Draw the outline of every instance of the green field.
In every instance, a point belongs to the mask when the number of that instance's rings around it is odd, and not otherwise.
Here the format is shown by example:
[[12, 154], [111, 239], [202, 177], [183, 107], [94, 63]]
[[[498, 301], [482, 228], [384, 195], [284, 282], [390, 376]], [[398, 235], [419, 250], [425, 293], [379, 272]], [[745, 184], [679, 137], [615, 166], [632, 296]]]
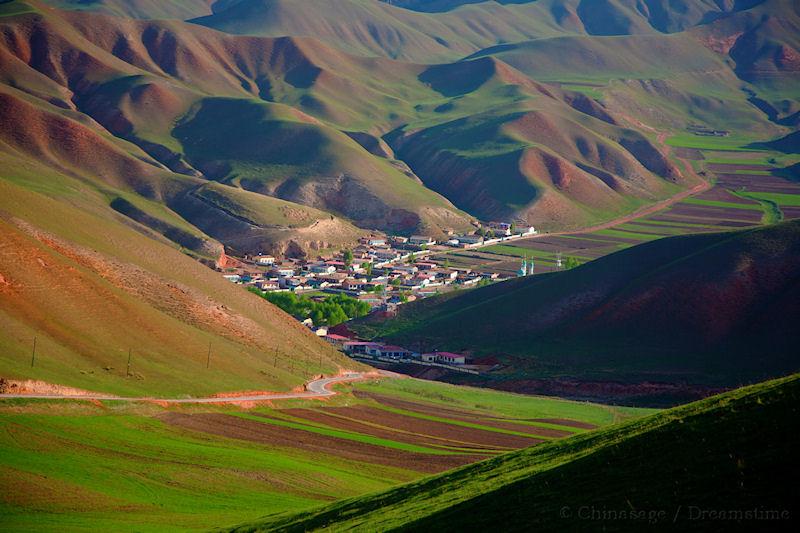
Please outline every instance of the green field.
[[584, 421], [601, 426], [622, 421], [632, 416], [640, 416], [652, 411], [648, 409], [604, 405], [587, 402], [580, 402], [542, 396], [534, 396], [506, 393], [484, 388], [469, 387], [429, 381], [403, 379], [357, 384], [356, 389], [386, 394], [410, 400], [426, 401], [444, 407], [457, 407], [484, 412], [500, 417], [555, 418], [567, 418]]
[[[493, 527], [500, 523], [505, 531], [530, 530], [531, 524], [542, 530], [552, 531], [599, 529], [639, 530], [646, 527], [674, 528], [676, 524], [689, 529], [715, 530], [721, 521], [693, 519], [687, 506], [713, 510], [777, 509], [781, 514], [772, 524], [782, 529], [788, 526], [795, 501], [790, 487], [800, 466], [796, 455], [800, 378], [796, 375], [740, 389], [616, 426], [499, 457], [373, 495], [346, 500], [295, 515], [288, 513], [237, 526], [232, 531], [309, 531], [323, 528], [327, 531], [377, 531], [401, 529], [449, 531]], [[591, 509], [616, 511], [616, 514], [593, 516]], [[724, 523], [722, 527], [758, 523], [753, 520]]]
[[[509, 449], [507, 445], [490, 445], [493, 439], [518, 438], [555, 429], [569, 436], [586, 430], [532, 419], [567, 419], [602, 426], [644, 415], [650, 411], [501, 393], [409, 379], [396, 379], [337, 386], [343, 393], [327, 401], [293, 400], [278, 402], [275, 408], [259, 407], [245, 410], [232, 406], [179, 406], [165, 408], [143, 403], [24, 400], [0, 400], [0, 474], [0, 513], [5, 531], [99, 530], [132, 531], [206, 530], [270, 514], [297, 512], [345, 497], [373, 493], [423, 476], [419, 461], [437, 461], [478, 453], [487, 458]], [[347, 409], [365, 409], [375, 417], [428, 424], [459, 433], [450, 440], [426, 440], [422, 430], [418, 434], [369, 423], [352, 424]], [[380, 457], [401, 453], [416, 458], [406, 466], [384, 463]], [[490, 439], [480, 451], [464, 441], [464, 432]], [[406, 402], [403, 409], [380, 403], [364, 394]], [[175, 425], [172, 417], [198, 421], [196, 426]], [[493, 426], [494, 422], [514, 420], [516, 430]], [[363, 448], [364, 458], [336, 451]], [[457, 413], [473, 413], [470, 423], [452, 415]], [[318, 440], [317, 448], [304, 447], [299, 441]], [[293, 436], [286, 441], [271, 440], [288, 431]], [[440, 416], [425, 414], [431, 408], [441, 410]], [[243, 424], [249, 433], [238, 433], [235, 428]], [[329, 416], [326, 423], [312, 417]]]

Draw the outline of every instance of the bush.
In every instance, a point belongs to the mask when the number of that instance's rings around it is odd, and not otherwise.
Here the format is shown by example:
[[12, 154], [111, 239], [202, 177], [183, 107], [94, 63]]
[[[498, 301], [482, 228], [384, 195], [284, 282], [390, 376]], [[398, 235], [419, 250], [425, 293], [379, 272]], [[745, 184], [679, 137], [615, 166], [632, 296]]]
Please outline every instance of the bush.
[[250, 288], [249, 290], [269, 301], [291, 315], [301, 320], [311, 318], [316, 326], [328, 325], [334, 326], [350, 319], [364, 316], [369, 313], [370, 307], [368, 303], [340, 294], [328, 296], [321, 302], [312, 300], [306, 296], [298, 295], [292, 292], [264, 292], [256, 288]]

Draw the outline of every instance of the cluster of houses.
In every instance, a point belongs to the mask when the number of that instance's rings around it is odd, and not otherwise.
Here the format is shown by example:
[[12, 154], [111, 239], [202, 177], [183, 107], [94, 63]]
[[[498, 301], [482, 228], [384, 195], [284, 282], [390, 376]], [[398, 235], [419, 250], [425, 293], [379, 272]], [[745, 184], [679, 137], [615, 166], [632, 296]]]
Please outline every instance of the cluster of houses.
[[476, 232], [472, 234], [458, 235], [450, 236], [443, 244], [453, 247], [464, 248], [472, 248], [490, 245], [510, 240], [517, 239], [533, 235], [537, 233], [533, 226], [517, 226], [514, 224], [506, 222], [489, 222]]
[[345, 336], [330, 333], [324, 337], [329, 342], [347, 354], [353, 356], [366, 356], [374, 359], [398, 362], [403, 361], [408, 361], [428, 363], [437, 363], [452, 366], [461, 366], [472, 362], [466, 355], [449, 352], [437, 351], [425, 353], [417, 352], [398, 346], [373, 342], [357, 341]]
[[[445, 242], [438, 243], [432, 238], [421, 234], [408, 237], [397, 236], [393, 237], [371, 236], [363, 237], [355, 248], [337, 253], [331, 257], [314, 260], [280, 259], [269, 255], [261, 254], [236, 260], [222, 268], [224, 277], [233, 282], [255, 287], [264, 291], [276, 291], [340, 293], [368, 302], [372, 309], [392, 313], [399, 304], [443, 292], [458, 286], [470, 286], [485, 281], [496, 280], [500, 275], [495, 272], [476, 272], [466, 268], [451, 268], [429, 257], [436, 251], [443, 250], [455, 240], [463, 239], [463, 246], [474, 246], [466, 243], [478, 239], [487, 245], [491, 241], [482, 236], [456, 236]], [[491, 223], [483, 232], [511, 233], [512, 225], [505, 223]], [[533, 228], [524, 228], [527, 233]]]

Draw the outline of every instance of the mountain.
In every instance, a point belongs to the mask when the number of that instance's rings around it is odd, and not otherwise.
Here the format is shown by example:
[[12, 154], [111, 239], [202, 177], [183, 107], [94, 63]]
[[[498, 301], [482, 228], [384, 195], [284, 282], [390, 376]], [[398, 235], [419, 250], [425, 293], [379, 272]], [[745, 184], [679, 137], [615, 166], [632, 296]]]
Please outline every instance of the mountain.
[[527, 6], [500, 5], [493, 2], [482, 2], [447, 13], [424, 14], [398, 8], [380, 1], [336, 0], [309, 0], [301, 3], [288, 0], [242, 0], [229, 8], [208, 16], [196, 18], [192, 22], [234, 34], [273, 37], [285, 36], [312, 37], [350, 53], [371, 56], [380, 56], [407, 61], [426, 63], [456, 60], [482, 48], [503, 42], [510, 42], [543, 35], [552, 35], [560, 30], [547, 18], [542, 19], [538, 8], [532, 10]]
[[[752, 141], [785, 136], [797, 110], [791, 62], [797, 14], [785, 0], [723, 4], [696, 0], [683, 10], [667, 9], [676, 19], [674, 31], [653, 18], [665, 4], [653, 1], [638, 6], [624, 0], [605, 2], [607, 13], [625, 13], [631, 30], [618, 34], [584, 29], [592, 15], [575, 28], [556, 13], [558, 5], [582, 14], [598, 7], [581, 2], [476, 3], [428, 13], [373, 1], [334, 0], [316, 3], [264, 0], [124, 4], [107, 0], [96, 2], [57, 2], [61, 10], [41, 1], [3, 3], [0, 25], [1, 91], [54, 121], [64, 116], [118, 149], [135, 154], [126, 171], [106, 171], [100, 182], [112, 176], [118, 186], [164, 205], [196, 229], [237, 253], [266, 251], [301, 256], [352, 244], [363, 230], [435, 235], [471, 229], [476, 218], [514, 220], [550, 230], [580, 227], [614, 218], [695, 185], [700, 178], [666, 146], [664, 139], [694, 123], [745, 134]], [[739, 47], [721, 46], [746, 34], [763, 43], [764, 55], [781, 50], [771, 76], [750, 76]], [[132, 17], [179, 17], [180, 13], [157, 12], [158, 4], [166, 10], [211, 11], [193, 20], [144, 20]], [[70, 162], [87, 179], [98, 179], [96, 161]], [[23, 157], [36, 157], [41, 150], [26, 151], [15, 138], [7, 141]], [[159, 174], [159, 185], [140, 183], [149, 174]], [[213, 188], [226, 204], [207, 201]]]
[[790, 491], [785, 490], [800, 471], [800, 463], [793, 452], [797, 444], [800, 379], [795, 376], [755, 385], [605, 429], [511, 453], [379, 493], [337, 502], [305, 513], [272, 516], [228, 529], [232, 531], [312, 531], [317, 529], [367, 531], [410, 530], [462, 531], [489, 528], [501, 522], [505, 531], [529, 531], [532, 527], [544, 531], [583, 530], [587, 527], [632, 530], [651, 527], [703, 530], [718, 527], [708, 517], [712, 511], [717, 519], [743, 525], [746, 521], [769, 520], [780, 530], [788, 529], [795, 503]]
[[147, 19], [184, 19], [208, 15], [219, 9], [234, 3], [239, 0], [173, 0], [169, 1], [149, 0], [48, 0], [47, 3], [62, 9], [70, 9], [97, 12], [124, 17]]
[[496, 356], [508, 367], [486, 382], [490, 386], [532, 392], [560, 383], [573, 394], [657, 403], [675, 403], [680, 397], [743, 384], [796, 371], [800, 366], [795, 347], [800, 340], [792, 324], [799, 311], [797, 280], [800, 269], [800, 221], [724, 234], [673, 237], [638, 245], [567, 271], [515, 279], [472, 291], [458, 292], [402, 306], [394, 319], [369, 318], [359, 331], [410, 346], [422, 346]]
[[[151, 157], [150, 165], [202, 180], [175, 179], [189, 188], [210, 180], [267, 194], [297, 204], [323, 209], [366, 226], [410, 232], [429, 227], [433, 233], [443, 227], [464, 228], [469, 220], [442, 197], [426, 189], [404, 165], [369, 153], [346, 133], [320, 120], [341, 121], [345, 126], [361, 127], [365, 113], [377, 119], [372, 109], [392, 92], [377, 93], [370, 86], [387, 66], [373, 60], [352, 58], [313, 42], [298, 42], [291, 39], [257, 39], [232, 37], [181, 22], [134, 21], [121, 18], [47, 10], [46, 14], [30, 12], [3, 18], [3, 78], [7, 85], [37, 98], [36, 105], [49, 111], [54, 107], [80, 113], [85, 126], [135, 144]], [[181, 214], [187, 209], [186, 190], [174, 188], [166, 202]], [[243, 247], [242, 242], [226, 243], [241, 251], [259, 251], [265, 244], [257, 241]], [[354, 241], [355, 230], [338, 221], [347, 239], [332, 243], [338, 245]], [[300, 236], [294, 240], [298, 248], [309, 249]], [[275, 99], [297, 104], [297, 108], [275, 103]], [[303, 109], [314, 109], [319, 119], [308, 115]], [[367, 78], [364, 84], [350, 82], [351, 78]], [[288, 240], [275, 245], [286, 248]], [[334, 101], [336, 94], [347, 96]]]
[[[399, 232], [439, 234], [445, 229], [467, 230], [471, 218], [514, 218], [549, 227], [568, 227], [605, 219], [667, 195], [693, 182], [693, 176], [685, 176], [662, 154], [663, 150], [594, 100], [579, 93], [544, 86], [494, 56], [434, 66], [349, 55], [315, 39], [296, 37], [237, 37], [178, 21], [144, 21], [13, 3], [21, 10], [3, 18], [3, 80], [6, 86], [36, 99], [26, 101], [49, 113], [77, 112], [85, 127], [137, 146], [150, 157], [149, 165], [172, 171], [169, 192], [159, 199], [184, 218], [236, 252], [275, 251], [302, 255], [320, 247], [348, 245], [358, 236], [355, 226]], [[196, 189], [209, 180], [286, 202], [281, 209], [301, 213], [305, 224], [287, 223], [286, 218], [246, 218], [234, 201], [227, 210], [202, 200]], [[251, 4], [243, 1], [223, 11], [229, 15]], [[336, 227], [329, 239], [317, 231], [326, 226]], [[275, 212], [274, 200], [262, 200], [266, 212]], [[231, 190], [227, 197], [257, 199]], [[378, 153], [369, 147], [381, 141], [384, 147]], [[466, 86], [453, 86], [453, 80], [469, 80]], [[334, 222], [320, 226], [329, 212]], [[564, 130], [554, 138], [545, 132]]]

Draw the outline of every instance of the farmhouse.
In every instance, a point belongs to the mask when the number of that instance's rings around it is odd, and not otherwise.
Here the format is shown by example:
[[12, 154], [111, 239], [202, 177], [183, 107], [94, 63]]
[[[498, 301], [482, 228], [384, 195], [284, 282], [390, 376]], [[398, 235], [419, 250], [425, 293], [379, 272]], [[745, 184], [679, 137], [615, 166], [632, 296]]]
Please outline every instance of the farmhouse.
[[409, 239], [409, 243], [413, 245], [421, 246], [426, 245], [432, 245], [436, 243], [432, 238], [428, 236], [416, 235], [412, 235]]
[[502, 222], [489, 222], [488, 226], [496, 236], [510, 236], [512, 232], [510, 223]]
[[275, 263], [275, 259], [273, 256], [265, 255], [258, 255], [254, 257], [254, 261], [259, 264], [266, 265], [272, 265]]
[[367, 349], [367, 354], [379, 357], [400, 358], [409, 357], [412, 353], [401, 347], [393, 345], [378, 345]]
[[336, 266], [330, 264], [324, 263], [316, 263], [318, 264], [313, 264], [308, 267], [309, 271], [318, 274], [330, 274], [336, 272]]
[[344, 345], [351, 342], [351, 339], [337, 334], [327, 333], [325, 339], [331, 344], [337, 347], [344, 348]]
[[368, 350], [372, 348], [376, 348], [381, 346], [381, 344], [373, 342], [351, 341], [343, 341], [342, 345], [342, 349], [347, 353], [356, 354], [364, 354], [368, 353]]
[[274, 291], [280, 289], [279, 283], [275, 280], [260, 280], [255, 283], [256, 287], [257, 287], [263, 291]]
[[479, 244], [483, 242], [483, 237], [478, 235], [461, 235], [456, 237], [456, 238], [460, 244], [466, 244], [468, 245]]
[[448, 352], [435, 352], [435, 360], [440, 363], [454, 365], [462, 365], [466, 363], [466, 358], [464, 355]]

